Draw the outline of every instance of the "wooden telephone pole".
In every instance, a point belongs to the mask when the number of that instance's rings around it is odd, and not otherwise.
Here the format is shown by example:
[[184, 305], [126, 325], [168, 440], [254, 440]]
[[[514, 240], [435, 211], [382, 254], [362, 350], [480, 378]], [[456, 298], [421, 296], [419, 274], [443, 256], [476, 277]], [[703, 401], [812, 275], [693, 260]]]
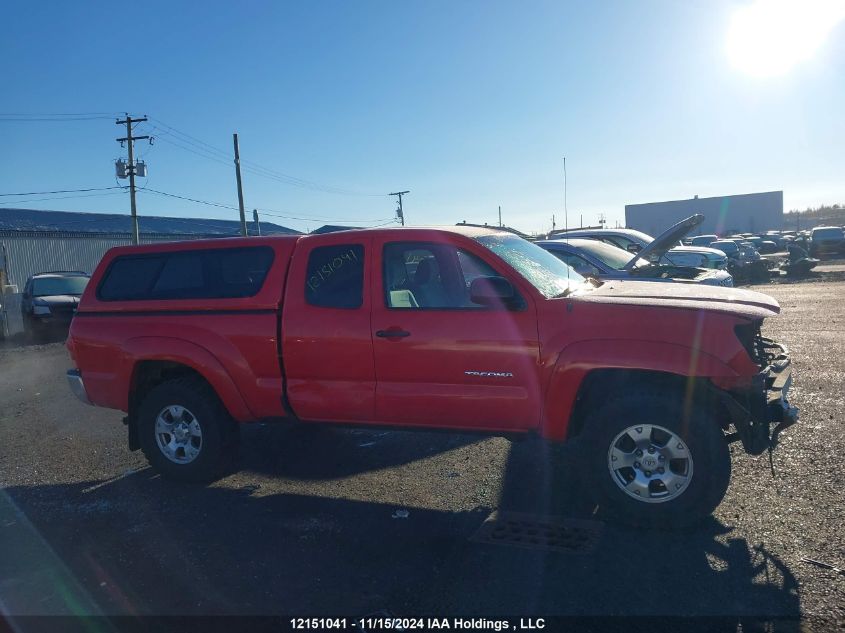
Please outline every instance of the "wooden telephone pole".
[[121, 120], [117, 120], [116, 125], [126, 125], [126, 137], [115, 139], [123, 145], [126, 142], [128, 150], [128, 163], [126, 167], [129, 180], [131, 213], [132, 231], [132, 244], [136, 246], [139, 242], [139, 231], [136, 202], [136, 188], [135, 184], [136, 166], [134, 160], [134, 141], [139, 140], [150, 139], [150, 136], [133, 136], [132, 131], [132, 124], [147, 121], [147, 117], [143, 117], [134, 119], [127, 113], [126, 118]]
[[402, 191], [390, 193], [389, 195], [398, 197], [398, 207], [396, 211], [398, 219], [400, 220], [402, 226], [404, 227], [405, 225], [402, 200], [402, 196], [410, 192], [406, 190], [407, 191]]
[[239, 150], [238, 133], [233, 133], [234, 153], [234, 161], [236, 169], [236, 175], [240, 215], [241, 235], [243, 236], [247, 236], [247, 228], [245, 214], [242, 186], [241, 170], [240, 165]]

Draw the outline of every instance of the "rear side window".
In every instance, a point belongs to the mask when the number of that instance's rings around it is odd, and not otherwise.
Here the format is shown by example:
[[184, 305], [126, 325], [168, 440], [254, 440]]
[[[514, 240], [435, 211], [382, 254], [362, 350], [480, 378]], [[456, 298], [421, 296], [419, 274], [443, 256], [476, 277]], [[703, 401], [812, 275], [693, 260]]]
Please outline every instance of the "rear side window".
[[119, 257], [112, 262], [98, 288], [97, 295], [101, 301], [155, 300], [160, 299], [237, 298], [253, 296], [260, 291], [272, 263], [274, 254], [270, 247], [248, 247], [229, 249], [213, 249]]
[[364, 246], [359, 244], [345, 244], [314, 248], [309, 255], [306, 275], [305, 296], [307, 304], [319, 307], [353, 309], [361, 307], [363, 303], [364, 263]]

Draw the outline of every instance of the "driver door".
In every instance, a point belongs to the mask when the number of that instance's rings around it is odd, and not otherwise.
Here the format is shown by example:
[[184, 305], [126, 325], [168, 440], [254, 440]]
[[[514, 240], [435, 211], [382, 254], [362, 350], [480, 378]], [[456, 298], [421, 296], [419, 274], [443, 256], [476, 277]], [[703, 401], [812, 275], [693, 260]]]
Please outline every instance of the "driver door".
[[476, 253], [452, 244], [420, 241], [389, 242], [386, 238], [374, 243], [378, 281], [374, 285], [372, 320], [376, 379], [376, 420], [385, 423], [493, 430], [522, 430], [537, 427], [540, 418], [539, 349], [535, 307], [531, 301], [523, 301], [520, 310], [474, 304], [470, 299], [469, 287], [473, 279], [483, 276], [505, 276]]

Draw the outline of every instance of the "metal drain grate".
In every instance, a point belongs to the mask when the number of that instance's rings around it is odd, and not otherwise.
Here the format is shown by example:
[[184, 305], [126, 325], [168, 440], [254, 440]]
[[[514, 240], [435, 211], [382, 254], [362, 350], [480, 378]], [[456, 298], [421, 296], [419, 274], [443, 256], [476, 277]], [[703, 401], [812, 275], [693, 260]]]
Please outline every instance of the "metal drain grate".
[[528, 514], [493, 512], [470, 539], [475, 542], [513, 546], [551, 551], [574, 553], [586, 553], [592, 551], [601, 536], [603, 523], [595, 521], [540, 516]]

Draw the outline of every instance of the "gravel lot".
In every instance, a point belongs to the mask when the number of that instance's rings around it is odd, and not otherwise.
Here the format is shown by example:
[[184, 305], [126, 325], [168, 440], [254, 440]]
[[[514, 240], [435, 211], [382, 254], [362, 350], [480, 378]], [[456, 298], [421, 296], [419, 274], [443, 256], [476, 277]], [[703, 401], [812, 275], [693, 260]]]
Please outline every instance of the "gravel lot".
[[845, 265], [826, 265], [814, 281], [756, 286], [781, 301], [782, 316], [769, 320], [766, 333], [790, 346], [797, 375], [791, 399], [801, 410], [801, 423], [787, 432], [775, 454], [776, 479], [771, 476], [766, 456], [751, 458], [734, 449], [734, 473], [729, 493], [713, 518], [694, 530], [678, 533], [652, 533], [605, 525], [592, 552], [561, 553], [479, 543], [469, 540], [493, 509], [589, 519], [591, 510], [581, 499], [572, 477], [572, 445], [555, 459], [541, 442], [442, 434], [254, 426], [244, 430], [239, 472], [206, 487], [163, 482], [147, 468], [141, 454], [128, 452], [120, 413], [83, 406], [67, 391], [63, 371], [71, 365], [62, 344], [0, 348], [0, 611], [16, 614], [280, 614], [361, 616], [384, 610], [395, 615], [707, 615], [806, 619], [813, 630], [845, 624], [845, 577], [800, 562], [803, 555], [845, 567], [843, 472], [845, 404]]

